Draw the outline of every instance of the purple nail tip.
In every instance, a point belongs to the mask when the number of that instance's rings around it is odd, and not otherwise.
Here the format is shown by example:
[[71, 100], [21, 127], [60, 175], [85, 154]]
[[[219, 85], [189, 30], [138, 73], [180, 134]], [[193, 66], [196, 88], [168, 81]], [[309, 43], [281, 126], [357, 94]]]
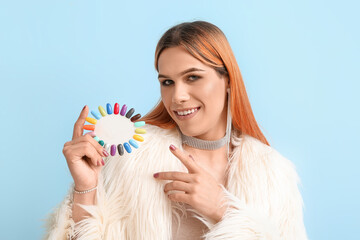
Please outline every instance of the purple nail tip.
[[126, 104], [125, 103], [122, 107], [120, 114], [123, 116], [125, 115], [127, 108]]
[[116, 145], [111, 145], [111, 149], [110, 153], [111, 151], [111, 156], [114, 156], [116, 152]]

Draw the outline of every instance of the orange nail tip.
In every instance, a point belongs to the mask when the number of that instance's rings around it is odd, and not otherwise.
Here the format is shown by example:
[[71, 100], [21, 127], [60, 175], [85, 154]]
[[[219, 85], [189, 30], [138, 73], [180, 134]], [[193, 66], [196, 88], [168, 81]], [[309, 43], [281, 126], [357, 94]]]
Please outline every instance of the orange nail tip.
[[94, 130], [95, 129], [95, 125], [85, 125], [84, 124], [83, 129], [88, 130]]

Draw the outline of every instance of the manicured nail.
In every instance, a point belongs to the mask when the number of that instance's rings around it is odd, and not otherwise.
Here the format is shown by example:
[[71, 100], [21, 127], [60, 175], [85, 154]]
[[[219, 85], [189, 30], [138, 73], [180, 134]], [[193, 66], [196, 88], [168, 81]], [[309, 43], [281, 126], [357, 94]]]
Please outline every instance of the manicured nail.
[[103, 150], [103, 154], [107, 157], [109, 156], [109, 153], [105, 150]]
[[102, 161], [102, 165], [104, 166], [105, 164], [104, 160], [100, 160]]
[[82, 110], [84, 110], [86, 106], [87, 105], [85, 105]]
[[130, 119], [132, 121], [130, 122], [135, 122], [137, 120], [141, 118], [141, 114], [137, 114]]
[[153, 175], [156, 179], [159, 175], [159, 173], [156, 173]]
[[176, 147], [175, 146], [171, 144], [169, 148], [174, 151], [175, 149], [176, 151]]
[[94, 132], [92, 131], [87, 133], [85, 134], [87, 134], [91, 136], [91, 137], [95, 137], [96, 136]]

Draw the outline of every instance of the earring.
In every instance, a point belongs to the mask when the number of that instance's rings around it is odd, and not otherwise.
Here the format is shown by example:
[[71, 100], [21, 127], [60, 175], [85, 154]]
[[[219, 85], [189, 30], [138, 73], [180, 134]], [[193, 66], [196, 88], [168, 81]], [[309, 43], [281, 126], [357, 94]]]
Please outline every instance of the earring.
[[227, 125], [226, 129], [227, 141], [227, 154], [228, 160], [229, 162], [230, 154], [230, 147], [231, 137], [232, 119], [230, 103], [230, 95], [231, 93], [230, 88], [227, 88], [227, 94], [228, 92], [227, 101], [228, 99], [227, 108]]

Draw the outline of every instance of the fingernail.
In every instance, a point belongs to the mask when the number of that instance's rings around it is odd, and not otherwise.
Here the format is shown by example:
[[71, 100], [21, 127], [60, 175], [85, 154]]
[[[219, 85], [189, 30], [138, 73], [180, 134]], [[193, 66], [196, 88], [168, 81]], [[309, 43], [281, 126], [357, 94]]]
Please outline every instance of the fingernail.
[[101, 160], [103, 167], [105, 164], [104, 160]]
[[156, 173], [153, 175], [156, 179], [159, 175], [159, 173]]
[[109, 156], [109, 153], [105, 150], [103, 150], [103, 154], [107, 157]]
[[141, 118], [141, 114], [137, 114], [130, 119], [132, 121], [130, 122], [135, 122], [137, 120]]
[[175, 146], [171, 144], [169, 148], [174, 151], [175, 149], [176, 151], [176, 147]]
[[84, 110], [86, 106], [87, 105], [85, 105], [82, 110]]
[[189, 157], [193, 160], [195, 159], [193, 157], [190, 153]]
[[87, 133], [85, 133], [93, 137], [95, 137], [96, 136], [94, 132], [92, 131]]

